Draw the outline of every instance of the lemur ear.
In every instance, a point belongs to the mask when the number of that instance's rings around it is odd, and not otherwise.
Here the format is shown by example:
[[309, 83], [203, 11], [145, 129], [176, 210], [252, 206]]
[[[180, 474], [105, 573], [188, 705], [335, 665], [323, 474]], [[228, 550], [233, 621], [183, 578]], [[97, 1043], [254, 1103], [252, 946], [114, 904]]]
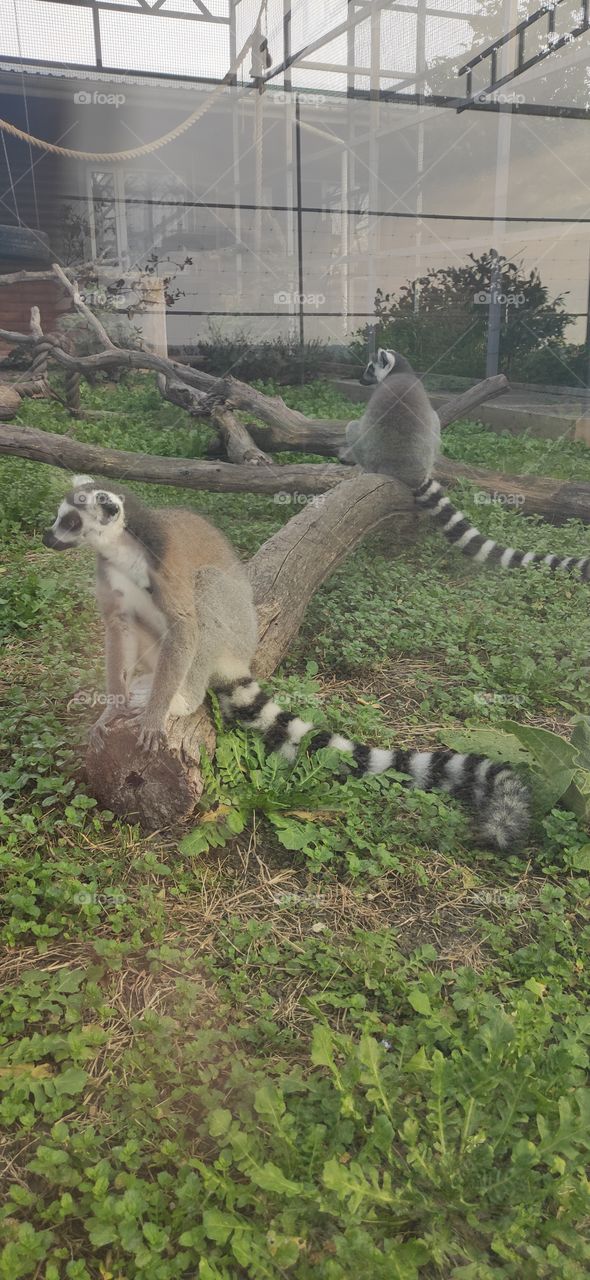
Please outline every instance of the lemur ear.
[[120, 507], [118, 503], [114, 501], [111, 495], [103, 491], [97, 491], [95, 497], [106, 519], [111, 519], [117, 516], [120, 511]]
[[390, 352], [384, 349], [378, 349], [378, 364], [383, 368], [392, 367], [395, 363], [395, 358], [392, 352]]

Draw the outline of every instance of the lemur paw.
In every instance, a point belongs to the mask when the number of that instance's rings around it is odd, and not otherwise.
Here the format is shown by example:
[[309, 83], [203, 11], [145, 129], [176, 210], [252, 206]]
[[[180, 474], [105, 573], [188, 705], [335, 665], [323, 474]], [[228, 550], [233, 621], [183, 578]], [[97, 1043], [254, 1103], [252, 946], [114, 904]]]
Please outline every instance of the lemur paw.
[[162, 748], [166, 742], [166, 735], [161, 725], [151, 723], [142, 717], [140, 720], [140, 726], [138, 736], [138, 746], [147, 752], [156, 752]]
[[96, 723], [89, 729], [88, 740], [91, 747], [96, 750], [103, 746], [108, 726], [115, 720], [129, 715], [129, 709], [125, 706], [108, 706], [103, 712]]

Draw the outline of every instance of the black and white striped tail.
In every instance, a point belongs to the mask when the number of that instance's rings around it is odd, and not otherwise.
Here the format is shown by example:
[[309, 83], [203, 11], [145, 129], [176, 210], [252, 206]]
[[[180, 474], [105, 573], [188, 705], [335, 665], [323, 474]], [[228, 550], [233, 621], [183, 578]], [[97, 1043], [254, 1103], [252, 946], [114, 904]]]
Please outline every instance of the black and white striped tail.
[[[465, 755], [448, 750], [418, 751], [374, 748], [354, 743], [342, 735], [328, 731], [316, 731], [305, 746], [310, 753], [329, 746], [349, 755], [361, 775], [380, 774], [390, 769], [408, 775], [413, 785], [425, 791], [441, 789], [462, 800], [475, 814], [479, 837], [484, 843], [505, 851], [515, 848], [527, 837], [530, 819], [530, 798], [527, 786], [508, 765], [495, 763], [483, 756], [474, 754]], [[218, 690], [221, 707], [228, 720], [235, 719], [261, 732], [269, 749], [278, 751], [286, 758], [293, 761], [305, 736], [314, 729], [314, 725], [284, 710], [263, 692], [256, 680], [248, 676], [230, 682]]]
[[462, 512], [453, 506], [439, 483], [428, 478], [414, 493], [414, 497], [421, 508], [427, 512], [439, 527], [444, 535], [458, 550], [478, 563], [492, 563], [504, 568], [523, 568], [533, 564], [545, 563], [553, 570], [562, 570], [576, 574], [584, 581], [590, 581], [590, 557], [578, 558], [569, 556], [561, 558], [556, 555], [531, 552], [524, 552], [503, 546], [492, 539], [485, 538]]

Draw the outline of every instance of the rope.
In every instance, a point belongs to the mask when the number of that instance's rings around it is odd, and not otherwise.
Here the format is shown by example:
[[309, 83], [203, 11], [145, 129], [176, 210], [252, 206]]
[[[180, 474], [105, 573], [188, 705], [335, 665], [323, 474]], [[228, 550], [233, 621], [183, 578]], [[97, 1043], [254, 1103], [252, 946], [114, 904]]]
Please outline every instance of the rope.
[[53, 344], [49, 336], [42, 336], [36, 343], [33, 349], [33, 356], [29, 372], [30, 379], [34, 381], [46, 379], [47, 374], [49, 353]]
[[232, 63], [228, 72], [224, 79], [197, 109], [174, 129], [154, 141], [117, 153], [95, 153], [64, 147], [36, 137], [22, 130], [5, 119], [0, 118], [0, 130], [20, 140], [51, 154], [69, 158], [111, 163], [132, 160], [151, 153], [173, 141], [196, 123], [224, 91], [226, 83], [234, 77], [256, 38], [262, 14], [266, 8], [267, 0], [261, 0], [259, 15], [253, 31]]
[[66, 404], [68, 409], [73, 415], [77, 415], [79, 411], [81, 402], [80, 397], [81, 374], [75, 370], [67, 370], [65, 376], [65, 390]]

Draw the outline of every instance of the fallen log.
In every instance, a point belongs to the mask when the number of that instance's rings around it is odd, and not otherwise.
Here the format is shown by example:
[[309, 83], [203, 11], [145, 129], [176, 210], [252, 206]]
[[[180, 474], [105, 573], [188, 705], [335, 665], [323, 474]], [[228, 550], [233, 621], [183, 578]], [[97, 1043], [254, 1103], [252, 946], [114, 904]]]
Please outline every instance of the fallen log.
[[[250, 492], [254, 494], [295, 494], [306, 495], [324, 493], [351, 477], [351, 467], [326, 463], [274, 464], [267, 467], [140, 454], [83, 443], [72, 438], [20, 425], [0, 425], [0, 455], [20, 456], [73, 472], [85, 472], [113, 479], [126, 479], [213, 492]], [[520, 514], [540, 516], [549, 523], [560, 524], [574, 518], [590, 524], [590, 484], [529, 475], [511, 476], [441, 458], [435, 469], [435, 475], [444, 485], [465, 479], [492, 495], [514, 495]]]
[[[336, 457], [346, 444], [346, 420], [312, 420], [300, 415], [303, 420], [295, 424], [290, 416], [294, 413], [275, 398], [267, 397], [268, 403], [264, 413], [256, 413], [266, 424], [248, 423], [248, 429], [257, 444], [271, 451], [285, 449]], [[451, 423], [467, 416], [480, 404], [509, 390], [509, 384], [504, 375], [495, 375], [476, 384], [466, 392], [445, 402], [437, 411], [443, 431]], [[250, 411], [256, 412], [255, 406], [250, 407], [242, 393], [232, 393], [233, 403]]]
[[211, 753], [215, 744], [215, 731], [207, 710], [203, 707], [192, 716], [172, 719], [167, 725], [167, 744], [157, 752], [146, 753], [139, 748], [133, 720], [125, 717], [111, 723], [101, 746], [88, 746], [85, 765], [88, 785], [101, 805], [132, 822], [138, 822], [147, 830], [153, 831], [187, 819], [194, 810], [203, 792], [203, 780], [199, 763], [202, 747]]
[[389, 523], [395, 526], [395, 547], [399, 549], [417, 536], [418, 522], [413, 499], [407, 487], [385, 476], [373, 474], [358, 474], [327, 493], [311, 500], [302, 511], [265, 542], [249, 563], [248, 568], [258, 612], [260, 639], [255, 661], [255, 672], [262, 677], [270, 675], [285, 655], [300, 626], [310, 600], [317, 589], [348, 555], [366, 536]]
[[290, 493], [315, 494], [324, 492], [344, 479], [350, 479], [350, 469], [336, 464], [299, 464], [258, 466], [158, 456], [110, 449], [81, 442], [73, 438], [28, 427], [12, 426], [0, 427], [0, 454], [18, 456], [73, 472], [82, 472], [114, 479], [133, 480], [215, 492], [248, 492], [263, 494]]

